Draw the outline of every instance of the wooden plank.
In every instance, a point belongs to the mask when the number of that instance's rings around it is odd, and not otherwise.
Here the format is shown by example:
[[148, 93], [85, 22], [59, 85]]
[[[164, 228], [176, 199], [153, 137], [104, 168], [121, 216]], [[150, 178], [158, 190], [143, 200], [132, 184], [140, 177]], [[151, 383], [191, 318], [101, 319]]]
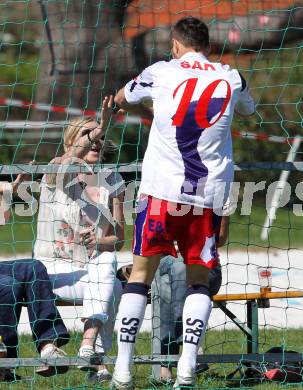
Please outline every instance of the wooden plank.
[[[286, 290], [286, 291], [275, 292], [257, 293], [253, 293], [231, 294], [221, 294], [213, 296], [213, 301], [217, 302], [234, 301], [242, 300], [249, 301], [247, 300], [270, 299], [293, 298], [298, 298], [303, 297], [303, 291], [290, 291]], [[82, 303], [76, 303], [57, 300], [56, 303], [57, 306], [82, 306]]]
[[[221, 294], [213, 296], [213, 301], [216, 302], [237, 301], [246, 300], [244, 301], [263, 299], [270, 299], [293, 298], [298, 298], [303, 297], [303, 291], [284, 291], [280, 292], [255, 293], [228, 294]], [[64, 301], [57, 298], [56, 302], [56, 306], [82, 306], [83, 304], [79, 302]], [[26, 306], [26, 304], [23, 305]]]
[[217, 302], [246, 300], [247, 301], [251, 300], [266, 299], [292, 298], [296, 298], [303, 297], [303, 291], [282, 291], [280, 292], [253, 293], [231, 294], [222, 294], [213, 296], [213, 301]]

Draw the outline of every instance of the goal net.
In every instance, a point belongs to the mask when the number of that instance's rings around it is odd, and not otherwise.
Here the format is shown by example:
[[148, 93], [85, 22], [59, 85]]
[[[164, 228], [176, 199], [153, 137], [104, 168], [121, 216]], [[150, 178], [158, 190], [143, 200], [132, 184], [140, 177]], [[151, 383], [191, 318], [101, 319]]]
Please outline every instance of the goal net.
[[[63, 154], [63, 129], [73, 118], [89, 116], [99, 118], [103, 97], [115, 92], [147, 66], [157, 61], [170, 59], [170, 26], [184, 16], [201, 17], [209, 25], [211, 41], [211, 60], [225, 63], [238, 69], [246, 80], [256, 103], [256, 113], [247, 119], [235, 116], [232, 127], [234, 157], [236, 166], [232, 204], [229, 210], [229, 231], [227, 239], [219, 251], [222, 270], [222, 283], [218, 294], [227, 296], [214, 304], [205, 341], [200, 352], [205, 355], [245, 354], [249, 352], [265, 352], [272, 347], [281, 346], [283, 350], [302, 351], [300, 332], [303, 303], [301, 299], [303, 269], [302, 262], [302, 215], [303, 187], [301, 179], [302, 85], [302, 35], [303, 11], [302, 2], [289, 0], [250, 1], [246, 0], [176, 0], [76, 0], [5, 1], [0, 2], [0, 92], [1, 182], [13, 182], [19, 173], [29, 172], [23, 193], [14, 193], [7, 209], [11, 211], [9, 219], [1, 227], [0, 260], [31, 259], [37, 235], [37, 223], [40, 182], [43, 174], [50, 171], [49, 161]], [[148, 306], [136, 349], [137, 362], [151, 362], [148, 355], [167, 357], [162, 366], [175, 377], [175, 359], [168, 357], [178, 355], [181, 347], [181, 319], [178, 314], [182, 305], [182, 290], [184, 282], [181, 259], [175, 262], [165, 257], [153, 286], [151, 296], [152, 304]], [[112, 139], [118, 149], [104, 161], [115, 172], [119, 171], [123, 178], [126, 190], [124, 202], [125, 232], [123, 246], [116, 254], [118, 269], [132, 263], [131, 248], [135, 198], [141, 174], [141, 164], [148, 141], [149, 123], [136, 116], [113, 114], [105, 139]], [[38, 376], [33, 363], [16, 361], [10, 367], [22, 366], [15, 372], [22, 378], [12, 377], [13, 383], [6, 382], [7, 388], [88, 388], [97, 377], [78, 371], [74, 364], [66, 374], [45, 379]], [[69, 356], [76, 356], [81, 343], [83, 330], [81, 301], [73, 300], [69, 306], [58, 306], [63, 320], [73, 337], [64, 348]], [[219, 363], [199, 366], [198, 387], [221, 388], [232, 386], [228, 376], [238, 365], [222, 358]], [[156, 366], [135, 364], [136, 388], [169, 387], [169, 382], [160, 381], [159, 357]], [[37, 358], [25, 305], [19, 323], [18, 358]], [[0, 310], [4, 311], [8, 304], [15, 314], [13, 323], [0, 324], [1, 335], [5, 342], [8, 329], [16, 331], [21, 302], [16, 298], [12, 304], [1, 293], [8, 285], [0, 271]], [[246, 386], [243, 373], [248, 366], [242, 365], [243, 370], [234, 375], [232, 385]], [[275, 293], [271, 299], [247, 299], [246, 295], [260, 292]], [[97, 172], [103, 170], [104, 164], [97, 164], [93, 169]], [[115, 356], [116, 343], [106, 356]], [[73, 166], [75, 173], [88, 168]], [[232, 294], [239, 294], [237, 301]], [[34, 160], [36, 165], [27, 165]], [[17, 283], [13, 276], [11, 283]]]

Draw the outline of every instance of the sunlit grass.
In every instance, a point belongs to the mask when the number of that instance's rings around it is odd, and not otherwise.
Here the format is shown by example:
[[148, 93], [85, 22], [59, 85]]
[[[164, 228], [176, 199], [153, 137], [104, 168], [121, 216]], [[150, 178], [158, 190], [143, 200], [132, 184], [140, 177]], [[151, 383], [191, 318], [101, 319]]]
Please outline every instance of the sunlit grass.
[[[90, 383], [87, 378], [87, 374], [83, 373], [75, 368], [71, 368], [65, 375], [60, 375], [46, 379], [34, 374], [34, 369], [30, 368], [20, 368], [16, 372], [23, 377], [22, 381], [9, 384], [1, 385], [1, 389], [21, 390], [34, 389], [48, 389], [52, 390], [67, 389], [109, 389], [109, 384], [101, 385]], [[239, 354], [246, 353], [246, 340], [244, 334], [236, 330], [228, 330], [224, 331], [208, 331], [205, 346], [205, 354], [235, 353]], [[211, 364], [209, 370], [199, 376], [198, 382], [195, 388], [204, 389], [219, 389], [242, 388], [249, 386], [244, 381], [240, 382], [240, 378], [237, 374], [232, 381], [227, 381], [226, 376], [236, 368], [236, 364]], [[286, 349], [302, 352], [303, 348], [302, 329], [281, 330], [265, 329], [260, 330], [260, 352], [266, 352], [270, 347], [284, 345]], [[135, 389], [164, 389], [170, 387], [164, 386], [160, 386], [156, 387], [151, 380], [151, 365], [137, 365], [134, 367]], [[20, 357], [30, 357], [37, 356], [30, 336], [22, 336], [20, 339]], [[136, 355], [146, 355], [150, 353], [151, 340], [149, 333], [141, 333], [136, 348]], [[79, 333], [73, 333], [70, 342], [64, 349], [71, 356], [76, 356], [79, 346], [81, 337]], [[276, 390], [284, 388], [282, 384], [263, 382], [253, 387], [257, 390]], [[115, 345], [110, 355], [116, 355], [116, 347]], [[290, 387], [298, 388], [301, 387], [301, 383]]]

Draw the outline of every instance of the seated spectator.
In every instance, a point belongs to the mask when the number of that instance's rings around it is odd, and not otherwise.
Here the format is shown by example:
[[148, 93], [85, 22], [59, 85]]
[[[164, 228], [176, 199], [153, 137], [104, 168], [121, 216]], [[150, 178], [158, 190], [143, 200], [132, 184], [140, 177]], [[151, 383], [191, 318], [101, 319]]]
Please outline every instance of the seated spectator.
[[[106, 155], [114, 149], [112, 141], [104, 140], [104, 133], [109, 121], [112, 99], [104, 98], [100, 125], [91, 117], [73, 120], [66, 129], [64, 135], [64, 143], [65, 155], [54, 159], [51, 163], [61, 164], [62, 171], [57, 174], [47, 174], [42, 178], [36, 242], [34, 249], [34, 256], [45, 264], [56, 295], [66, 301], [83, 303], [82, 321], [84, 322], [84, 331], [78, 357], [91, 358], [97, 353], [103, 353], [109, 351], [111, 347], [115, 316], [120, 300], [122, 289], [120, 281], [116, 277], [116, 269], [117, 263], [115, 251], [122, 248], [124, 237], [123, 213], [124, 181], [118, 173], [107, 170], [103, 170], [97, 174], [77, 174], [61, 173], [71, 164], [96, 164], [105, 159]], [[106, 366], [100, 364], [96, 379], [100, 382], [111, 378]], [[95, 371], [97, 367], [78, 366], [81, 369]]]
[[[3, 261], [0, 262], [0, 334], [7, 348], [7, 357], [12, 358], [18, 358], [18, 338], [17, 329], [20, 317], [22, 305], [27, 305], [28, 315], [34, 341], [41, 358], [58, 358], [66, 355], [59, 347], [67, 343], [69, 339], [69, 335], [57, 309], [55, 303], [55, 296], [52, 290], [52, 286], [45, 267], [41, 262], [31, 259], [21, 259], [23, 260]], [[19, 175], [11, 187], [8, 183], [0, 183], [0, 191], [2, 224], [8, 221], [10, 215], [9, 204], [5, 204], [6, 201], [3, 192], [11, 192], [16, 191], [23, 178], [24, 175]], [[37, 369], [36, 372], [41, 375], [46, 377], [67, 372], [69, 366], [44, 366]], [[7, 368], [5, 371], [5, 380], [9, 381], [14, 380], [17, 376]]]

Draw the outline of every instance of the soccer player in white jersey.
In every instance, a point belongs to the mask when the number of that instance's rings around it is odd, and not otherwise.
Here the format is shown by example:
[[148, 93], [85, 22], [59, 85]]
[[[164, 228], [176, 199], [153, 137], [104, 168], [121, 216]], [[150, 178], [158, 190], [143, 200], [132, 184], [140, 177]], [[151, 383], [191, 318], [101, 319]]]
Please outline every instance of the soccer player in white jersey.
[[[238, 71], [220, 63], [210, 62], [207, 57], [210, 48], [208, 28], [200, 19], [189, 17], [178, 21], [172, 28], [172, 61], [160, 61], [150, 66], [118, 92], [115, 98], [116, 104], [125, 110], [153, 120], [143, 164], [138, 207], [134, 230], [133, 250], [134, 256], [133, 269], [120, 304], [118, 334], [118, 354], [112, 383], [114, 388], [123, 389], [132, 387], [131, 365], [135, 340], [144, 316], [148, 290], [163, 254], [176, 255], [174, 244], [175, 239], [187, 267], [187, 293], [183, 314], [183, 351], [178, 363], [176, 387], [194, 384], [197, 351], [211, 312], [211, 303], [208, 285], [208, 270], [217, 266], [217, 255], [215, 239], [214, 209], [219, 209], [226, 202], [233, 176], [232, 142], [230, 128], [234, 112], [244, 115], [251, 115], [254, 111], [254, 101], [250, 95], [245, 81]], [[143, 102], [147, 100], [152, 101], [152, 110]]]

